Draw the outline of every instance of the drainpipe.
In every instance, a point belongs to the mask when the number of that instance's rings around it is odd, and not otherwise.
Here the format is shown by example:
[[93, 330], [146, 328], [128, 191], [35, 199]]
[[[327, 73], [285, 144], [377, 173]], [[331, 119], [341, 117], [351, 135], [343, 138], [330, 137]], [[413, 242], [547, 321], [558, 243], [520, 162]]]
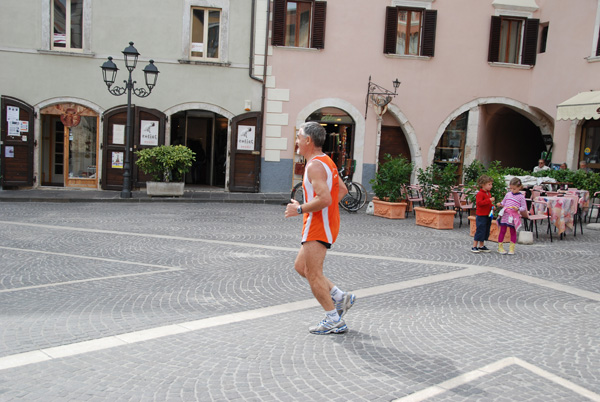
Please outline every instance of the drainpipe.
[[260, 108], [261, 114], [264, 114], [264, 108], [266, 93], [267, 60], [268, 44], [269, 21], [271, 0], [267, 0], [266, 25], [265, 37], [264, 52], [264, 60], [263, 77], [260, 78], [253, 75], [254, 53], [255, 26], [256, 0], [252, 0], [251, 34], [250, 47], [249, 77], [263, 84], [262, 87], [261, 106]]
[[254, 53], [255, 28], [256, 1], [257, 0], [252, 0], [251, 17], [251, 34], [250, 41], [249, 74], [250, 78], [251, 78], [262, 83], [265, 81], [260, 78], [253, 75]]
[[[270, 8], [271, 0], [267, 0], [265, 39], [264, 48], [264, 54], [263, 75], [262, 79], [253, 75], [254, 55], [255, 24], [256, 4], [256, 0], [252, 0], [251, 23], [250, 55], [249, 68], [249, 76], [250, 78], [262, 83], [262, 89], [260, 109], [261, 119], [261, 131], [264, 126], [264, 122], [266, 90], [267, 64], [268, 41]], [[258, 173], [259, 177], [258, 184], [260, 187], [260, 164]]]

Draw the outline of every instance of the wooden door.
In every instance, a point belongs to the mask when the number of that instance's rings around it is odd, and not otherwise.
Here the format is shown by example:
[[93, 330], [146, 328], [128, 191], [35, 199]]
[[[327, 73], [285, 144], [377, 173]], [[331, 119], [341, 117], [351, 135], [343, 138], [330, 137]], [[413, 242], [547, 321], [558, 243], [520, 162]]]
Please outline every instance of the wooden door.
[[1, 106], [2, 110], [1, 115], [2, 122], [1, 127], [0, 147], [1, 155], [0, 174], [2, 186], [33, 186], [34, 181], [33, 170], [33, 157], [35, 140], [34, 135], [34, 112], [33, 107], [18, 99], [6, 96], [1, 96]]
[[400, 127], [394, 126], [381, 126], [381, 132], [380, 147], [378, 159], [379, 164], [383, 163], [385, 154], [389, 154], [393, 157], [401, 155], [410, 161], [411, 159], [410, 149], [404, 133]]
[[102, 180], [101, 187], [105, 190], [122, 190], [123, 184], [123, 174], [126, 138], [126, 130], [127, 110], [126, 106], [119, 106], [104, 112], [103, 139], [103, 145], [102, 154], [103, 152]]
[[230, 164], [229, 187], [229, 191], [246, 192], [258, 192], [260, 187], [260, 169], [261, 157], [262, 121], [260, 112], [250, 112], [233, 118], [231, 124], [232, 129], [230, 149]]
[[133, 154], [131, 158], [132, 167], [133, 171], [132, 176], [132, 180], [133, 186], [138, 188], [146, 186], [146, 181], [151, 181], [152, 176], [148, 174], [144, 174], [135, 163], [136, 160], [135, 151], [142, 149], [149, 148], [165, 144], [165, 123], [166, 121], [165, 114], [155, 109], [151, 109], [140, 107], [136, 107], [134, 113], [134, 125]]

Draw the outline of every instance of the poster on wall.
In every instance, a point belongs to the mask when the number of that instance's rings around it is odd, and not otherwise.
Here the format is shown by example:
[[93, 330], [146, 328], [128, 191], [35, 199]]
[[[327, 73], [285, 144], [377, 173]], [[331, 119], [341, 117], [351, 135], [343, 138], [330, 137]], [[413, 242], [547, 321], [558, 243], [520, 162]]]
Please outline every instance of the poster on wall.
[[140, 141], [140, 145], [157, 146], [159, 137], [158, 126], [158, 121], [150, 121], [142, 120], [141, 122]]
[[112, 152], [112, 161], [111, 166], [112, 168], [123, 169], [123, 164], [124, 152]]
[[7, 112], [6, 117], [7, 115], [7, 121], [18, 121], [19, 119], [19, 113], [20, 111], [19, 107], [11, 106], [7, 106]]
[[248, 150], [253, 151], [255, 147], [255, 126], [248, 126], [240, 125], [238, 126], [237, 145], [237, 150]]
[[8, 136], [20, 136], [20, 129], [21, 125], [19, 120], [10, 120], [12, 121], [8, 121]]
[[14, 158], [14, 146], [5, 146], [5, 157], [8, 158]]
[[125, 125], [115, 124], [113, 124], [113, 137], [112, 144], [117, 145], [123, 145], [124, 141]]
[[29, 132], [29, 122], [27, 121], [19, 121], [20, 125], [20, 131], [21, 133], [25, 132]]

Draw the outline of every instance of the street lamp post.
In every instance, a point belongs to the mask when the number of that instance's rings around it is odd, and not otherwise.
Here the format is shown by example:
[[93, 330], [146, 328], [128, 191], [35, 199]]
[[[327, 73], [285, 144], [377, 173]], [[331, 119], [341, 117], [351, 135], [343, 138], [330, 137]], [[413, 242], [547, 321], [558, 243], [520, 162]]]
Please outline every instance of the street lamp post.
[[119, 96], [127, 93], [126, 144], [126, 149], [124, 157], [123, 187], [121, 193], [121, 198], [131, 198], [131, 163], [130, 158], [132, 138], [132, 119], [131, 96], [132, 92], [137, 96], [141, 98], [149, 96], [156, 83], [159, 71], [155, 65], [153, 60], [149, 60], [149, 64], [144, 69], [145, 82], [148, 89], [142, 88], [135, 88], [136, 81], [132, 81], [132, 72], [136, 67], [138, 56], [140, 55], [133, 45], [133, 42], [129, 42], [129, 46], [123, 50], [125, 64], [128, 71], [128, 79], [124, 82], [126, 87], [120, 87], [116, 86], [111, 88], [115, 81], [118, 69], [112, 57], [108, 57], [108, 61], [104, 62], [102, 66], [103, 78], [107, 86], [108, 90], [112, 95]]

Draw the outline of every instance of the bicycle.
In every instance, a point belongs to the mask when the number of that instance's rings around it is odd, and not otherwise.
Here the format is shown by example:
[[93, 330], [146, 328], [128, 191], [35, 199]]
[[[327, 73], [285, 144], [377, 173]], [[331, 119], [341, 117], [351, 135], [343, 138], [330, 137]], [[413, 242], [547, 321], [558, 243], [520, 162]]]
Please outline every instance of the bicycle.
[[[349, 212], [355, 212], [361, 209], [367, 203], [367, 192], [363, 185], [357, 182], [350, 181], [348, 175], [343, 176], [344, 168], [340, 168], [339, 173], [349, 193], [338, 203], [342, 208]], [[303, 193], [302, 182], [295, 185], [291, 193], [291, 199], [297, 200], [301, 205], [304, 201], [304, 197]]]

